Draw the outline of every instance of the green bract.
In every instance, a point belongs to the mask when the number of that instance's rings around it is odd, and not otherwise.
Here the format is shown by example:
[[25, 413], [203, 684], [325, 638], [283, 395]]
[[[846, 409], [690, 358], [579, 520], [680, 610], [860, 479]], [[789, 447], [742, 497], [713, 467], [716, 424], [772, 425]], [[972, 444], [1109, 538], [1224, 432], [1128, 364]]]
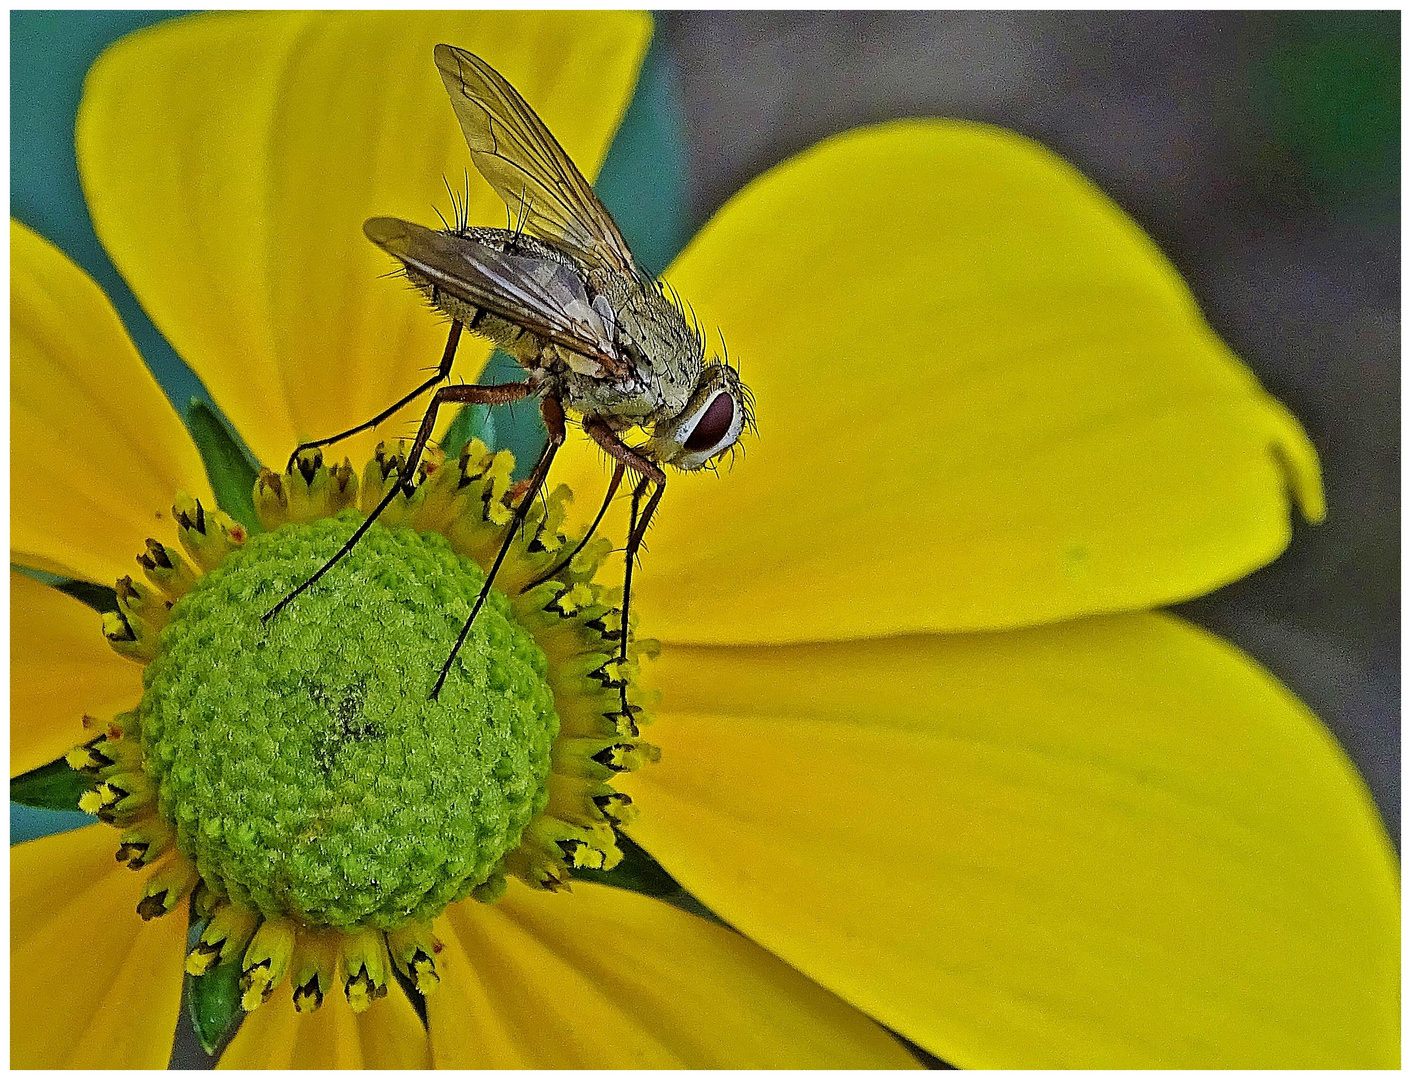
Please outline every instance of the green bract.
[[290, 914], [312, 925], [394, 927], [429, 917], [487, 880], [545, 802], [551, 744], [558, 731], [544, 653], [510, 617], [506, 598], [493, 590], [437, 701], [429, 693], [482, 584], [481, 568], [454, 553], [442, 535], [374, 526], [336, 569], [267, 624], [260, 617], [339, 549], [361, 516], [347, 513], [257, 536], [178, 600], [147, 673], [139, 718], [148, 767], [159, 786], [159, 813], [176, 826], [179, 849], [195, 861], [205, 882], [266, 915]]

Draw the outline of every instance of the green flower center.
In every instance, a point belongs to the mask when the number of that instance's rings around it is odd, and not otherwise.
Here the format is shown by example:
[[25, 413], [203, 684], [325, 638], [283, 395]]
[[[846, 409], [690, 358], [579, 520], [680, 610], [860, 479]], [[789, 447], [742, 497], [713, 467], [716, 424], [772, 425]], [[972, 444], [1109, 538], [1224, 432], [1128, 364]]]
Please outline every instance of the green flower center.
[[544, 654], [499, 591], [492, 592], [436, 701], [429, 694], [482, 586], [483, 570], [455, 553], [441, 534], [374, 525], [339, 566], [267, 624], [261, 615], [326, 561], [351, 535], [362, 515], [349, 512], [252, 537], [176, 602], [147, 673], [139, 716], [146, 768], [157, 784], [159, 814], [175, 827], [177, 845], [211, 888], [268, 917], [290, 915], [307, 924], [389, 930], [433, 916], [486, 881], [548, 799], [549, 753], [559, 727]]

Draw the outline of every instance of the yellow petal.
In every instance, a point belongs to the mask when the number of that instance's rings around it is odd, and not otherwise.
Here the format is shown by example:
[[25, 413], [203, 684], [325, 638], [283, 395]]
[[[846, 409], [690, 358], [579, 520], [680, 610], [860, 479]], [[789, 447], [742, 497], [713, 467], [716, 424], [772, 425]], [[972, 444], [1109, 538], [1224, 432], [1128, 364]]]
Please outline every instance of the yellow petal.
[[11, 222], [11, 401], [12, 561], [105, 584], [134, 571], [146, 537], [168, 533], [173, 496], [182, 489], [214, 506], [203, 465], [185, 429], [135, 349], [112, 306], [95, 283], [63, 253], [23, 225]]
[[115, 862], [118, 832], [107, 826], [96, 825], [11, 847], [11, 1066], [18, 1068], [165, 1068], [169, 1060], [180, 1002], [187, 921], [183, 911], [145, 924], [136, 913], [146, 876]]
[[744, 938], [655, 899], [603, 886], [575, 882], [571, 895], [532, 892], [516, 883], [496, 906], [466, 902], [451, 907], [435, 926], [444, 947], [436, 959], [441, 986], [427, 1004], [436, 1066], [464, 1068], [914, 1068], [915, 1061], [877, 1025]]
[[400, 988], [391, 986], [387, 995], [361, 1014], [354, 1014], [338, 987], [328, 994], [322, 1007], [312, 1014], [298, 1014], [292, 1004], [292, 989], [287, 981], [270, 1000], [246, 1016], [242, 1026], [218, 1062], [218, 1068], [287, 1069], [326, 1068], [425, 1069], [431, 1066], [428, 1037], [415, 1012]]
[[730, 924], [877, 1019], [960, 1067], [1395, 1067], [1399, 1059], [1399, 910], [1394, 858], [1367, 791], [1329, 735], [1287, 691], [1235, 649], [1171, 617], [1133, 614], [1022, 632], [772, 648], [665, 649], [653, 677], [668, 693], [649, 738], [663, 748], [660, 764], [618, 779], [642, 810], [631, 831], [683, 885]]
[[[955, 121], [907, 121], [852, 132], [827, 141], [759, 178], [722, 209], [667, 273], [717, 345], [717, 327], [757, 399], [759, 432], [726, 474], [671, 476], [636, 591], [645, 628], [664, 639], [710, 644], [834, 640], [916, 631], [1003, 628], [1107, 611], [1143, 609], [1205, 593], [1273, 559], [1289, 540], [1288, 488], [1293, 487], [1310, 518], [1323, 514], [1316, 456], [1294, 419], [1261, 389], [1203, 320], [1173, 268], [1129, 219], [1071, 168], [1040, 147], [1009, 132]], [[598, 451], [575, 445], [558, 479], [595, 494], [604, 487]]]
[[114, 652], [102, 634], [100, 615], [80, 601], [12, 570], [10, 574], [11, 610], [11, 741], [11, 775], [17, 775], [56, 759], [75, 746], [102, 732], [86, 730], [81, 719], [86, 715], [102, 721], [136, 705], [142, 694], [141, 667]]
[[[432, 57], [441, 40], [472, 50], [497, 67], [539, 112], [587, 176], [595, 175], [630, 97], [650, 32], [650, 19], [636, 12], [444, 12], [416, 14], [360, 12], [221, 14], [178, 20], [129, 36], [101, 57], [88, 77], [76, 131], [80, 170], [98, 235], [156, 324], [198, 374], [262, 461], [281, 465], [299, 439], [324, 437], [368, 419], [419, 383], [440, 358], [447, 328], [403, 281], [387, 277], [394, 263], [362, 236], [364, 219], [388, 214], [434, 225], [434, 207], [451, 217], [447, 183], [459, 194], [469, 182], [471, 223], [504, 227], [506, 208], [476, 173]], [[379, 437], [402, 435], [418, 417], [410, 411], [346, 446], [356, 462]], [[489, 350], [468, 335], [461, 346], [460, 374], [472, 378]]]

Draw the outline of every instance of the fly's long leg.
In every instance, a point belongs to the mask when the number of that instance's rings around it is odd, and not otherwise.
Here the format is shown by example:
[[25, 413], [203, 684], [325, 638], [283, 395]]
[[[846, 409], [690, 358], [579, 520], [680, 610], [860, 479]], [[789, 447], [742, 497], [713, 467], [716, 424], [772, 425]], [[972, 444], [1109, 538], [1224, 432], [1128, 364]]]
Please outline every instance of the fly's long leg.
[[586, 545], [595, 532], [605, 514], [621, 483], [626, 467], [623, 463], [619, 463], [615, 468], [602, 504], [587, 532], [570, 554], [551, 569], [540, 575], [523, 587], [520, 591], [525, 592], [553, 578], [565, 569]]
[[[635, 561], [651, 519], [665, 490], [666, 478], [660, 467], [653, 461], [627, 445], [597, 416], [585, 419], [584, 430], [604, 449], [620, 463], [619, 468], [630, 467], [642, 477], [633, 490], [626, 555], [619, 651], [619, 662], [625, 665], [628, 653], [631, 582]], [[641, 500], [649, 484], [656, 486], [639, 520], [638, 513]], [[621, 687], [621, 707], [624, 714], [628, 713], [627, 686], [625, 678]]]
[[481, 590], [465, 623], [438, 677], [430, 696], [433, 701], [437, 699], [455, 659], [488, 595], [494, 580], [515, 538], [546, 479], [556, 453], [565, 440], [566, 431], [564, 414], [560, 402], [554, 397], [544, 397], [541, 403], [541, 410], [549, 437], [539, 459], [526, 484], [525, 490], [517, 505], [500, 549], [486, 577]]
[[396, 483], [391, 486], [381, 501], [334, 556], [261, 618], [266, 623], [294, 599], [317, 581], [352, 549], [399, 492], [410, 495], [414, 488], [413, 481], [419, 461], [432, 432], [439, 407], [447, 402], [493, 405], [519, 400], [531, 394], [531, 387], [526, 382], [484, 386], [476, 385], [444, 387], [437, 391], [428, 407]]
[[[647, 528], [665, 489], [665, 479], [658, 482], [639, 521], [637, 515], [638, 506], [648, 484], [654, 481], [645, 475], [634, 489], [629, 527], [629, 538], [626, 549], [625, 560], [621, 634], [619, 646], [619, 661], [625, 668], [628, 652], [631, 581], [636, 558]], [[621, 687], [621, 710], [623, 714], [630, 714], [627, 698], [627, 681], [624, 676]]]
[[333, 436], [299, 444], [290, 456], [288, 468], [292, 469], [300, 454], [306, 450], [327, 446], [377, 426], [405, 406], [447, 378], [453, 363], [463, 325], [458, 321], [452, 321], [446, 346], [436, 374], [392, 405], [364, 423]]

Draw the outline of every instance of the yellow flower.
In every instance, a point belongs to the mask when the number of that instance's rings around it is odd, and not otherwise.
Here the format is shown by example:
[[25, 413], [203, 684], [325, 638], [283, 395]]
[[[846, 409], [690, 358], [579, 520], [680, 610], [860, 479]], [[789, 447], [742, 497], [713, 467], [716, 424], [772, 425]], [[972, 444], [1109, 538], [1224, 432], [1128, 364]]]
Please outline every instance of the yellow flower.
[[[643, 631], [665, 642], [645, 676], [663, 695], [652, 735], [662, 762], [620, 781], [642, 812], [627, 832], [738, 934], [636, 893], [579, 882], [568, 896], [512, 886], [498, 905], [459, 902], [438, 919], [440, 990], [429, 999], [427, 1030], [396, 990], [362, 1014], [335, 1000], [309, 1017], [275, 1006], [253, 1011], [222, 1060], [235, 1065], [908, 1065], [910, 1057], [875, 1020], [958, 1066], [1390, 1066], [1399, 1062], [1397, 881], [1392, 851], [1360, 780], [1315, 717], [1229, 645], [1149, 608], [1198, 595], [1273, 559], [1289, 541], [1289, 491], [1313, 520], [1323, 514], [1316, 459], [1303, 433], [1208, 329], [1173, 269], [1123, 215], [1066, 165], [1019, 137], [977, 125], [914, 120], [843, 134], [769, 172], [725, 206], [667, 273], [709, 328], [719, 326], [759, 400], [761, 435], [729, 478], [674, 477], [635, 589]], [[231, 15], [182, 20], [125, 39], [94, 67], [80, 116], [77, 146], [97, 233], [146, 309], [263, 461], [278, 465], [297, 441], [355, 424], [406, 390], [439, 354], [438, 326], [359, 231], [374, 213], [421, 219], [467, 156], [429, 57], [440, 39], [485, 55], [523, 93], [591, 176], [629, 97], [649, 27], [634, 15]], [[103, 584], [128, 573], [147, 536], [163, 533], [178, 489], [214, 505], [200, 458], [97, 287], [55, 248], [12, 225], [12, 562]], [[160, 1066], [167, 1062], [181, 991], [185, 921], [136, 919], [144, 881], [113, 862], [114, 833], [97, 825], [12, 848], [12, 1059], [17, 1066]], [[138, 670], [100, 641], [91, 612], [58, 591], [12, 576], [12, 771], [34, 769], [86, 738], [81, 716], [110, 717], [136, 704]], [[603, 470], [579, 439], [556, 473], [591, 504]], [[500, 220], [488, 188], [472, 201], [472, 220]], [[481, 358], [466, 342], [459, 370], [472, 374]]]

